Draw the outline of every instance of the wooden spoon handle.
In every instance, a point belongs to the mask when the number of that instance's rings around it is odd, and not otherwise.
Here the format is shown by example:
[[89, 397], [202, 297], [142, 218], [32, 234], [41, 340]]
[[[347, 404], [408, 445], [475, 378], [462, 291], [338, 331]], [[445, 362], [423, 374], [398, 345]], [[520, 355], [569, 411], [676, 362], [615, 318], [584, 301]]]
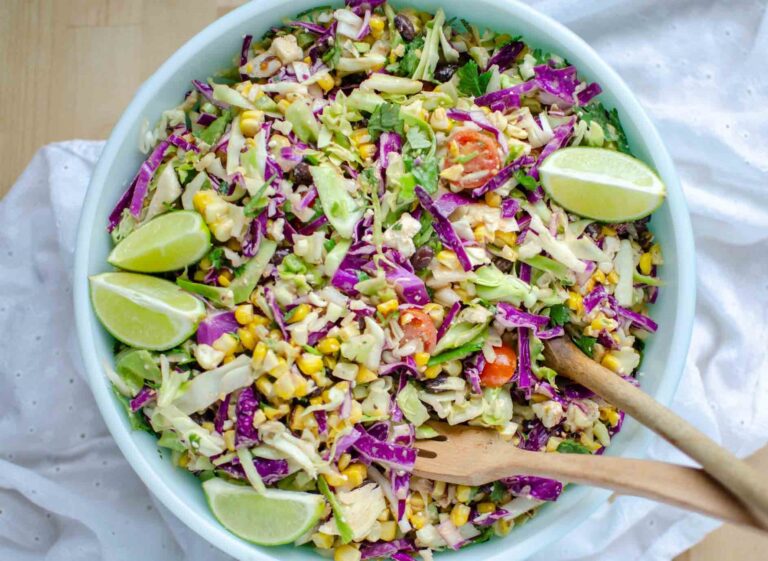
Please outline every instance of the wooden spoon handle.
[[515, 474], [530, 474], [610, 489], [622, 494], [642, 497], [665, 503], [727, 521], [757, 528], [763, 527], [740, 502], [704, 471], [700, 469], [653, 461], [575, 454], [553, 454], [530, 452], [522, 454], [516, 450], [507, 458], [514, 469], [507, 467], [498, 478]]
[[724, 448], [720, 446], [700, 431], [638, 388], [592, 360], [564, 337], [546, 341], [544, 353], [548, 364], [558, 372], [586, 387], [618, 407], [695, 460], [713, 477], [740, 499], [764, 528], [768, 528], [768, 482], [758, 472]]

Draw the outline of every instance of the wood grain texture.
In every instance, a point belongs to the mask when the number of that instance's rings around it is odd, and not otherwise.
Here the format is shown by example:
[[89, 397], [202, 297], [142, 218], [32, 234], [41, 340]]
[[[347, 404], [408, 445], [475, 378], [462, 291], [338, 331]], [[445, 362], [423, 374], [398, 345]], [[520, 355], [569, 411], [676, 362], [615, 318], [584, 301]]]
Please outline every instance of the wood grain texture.
[[[0, 58], [3, 70], [0, 74], [0, 143], [4, 164], [0, 172], [0, 197], [6, 193], [27, 164], [36, 150], [46, 143], [73, 138], [105, 138], [141, 82], [187, 39], [209, 23], [241, 4], [241, 0], [0, 0]], [[678, 557], [676, 561], [755, 561], [768, 558], [768, 539], [752, 532], [727, 525], [713, 533], [693, 549]], [[768, 474], [768, 448], [764, 448], [749, 461]], [[79, 95], [97, 100], [97, 107], [89, 107], [78, 102]]]
[[708, 474], [700, 469], [653, 461], [586, 454], [565, 454], [525, 451], [520, 449], [501, 438], [497, 431], [463, 425], [452, 426], [441, 422], [432, 422], [428, 424], [440, 434], [434, 439], [417, 441], [418, 455], [413, 474], [426, 478], [457, 484], [479, 486], [517, 475], [530, 475], [555, 479], [562, 482], [588, 485], [612, 490], [620, 494], [643, 497], [746, 526], [763, 528], [742, 504]]
[[567, 376], [623, 410], [629, 415], [685, 453], [741, 500], [760, 522], [762, 527], [768, 529], [768, 485], [764, 476], [699, 430], [641, 390], [586, 356], [567, 336], [545, 341], [544, 354], [547, 364], [556, 371]]

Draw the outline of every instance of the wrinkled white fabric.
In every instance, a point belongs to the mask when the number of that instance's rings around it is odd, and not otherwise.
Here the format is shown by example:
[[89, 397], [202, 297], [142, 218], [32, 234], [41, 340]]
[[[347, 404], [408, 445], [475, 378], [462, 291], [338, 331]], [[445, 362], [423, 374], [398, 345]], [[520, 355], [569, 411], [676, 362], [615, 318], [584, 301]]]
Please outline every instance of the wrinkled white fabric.
[[[687, 367], [672, 408], [742, 456], [765, 444], [768, 433], [768, 250], [768, 102], [768, 19], [765, 2], [729, 2], [604, 0], [590, 3], [571, 0], [547, 0], [530, 3], [559, 19], [583, 37], [627, 80], [658, 126], [675, 159], [690, 207], [696, 236], [699, 298], [693, 340]], [[70, 281], [76, 224], [89, 177], [103, 143], [74, 141], [43, 147], [0, 205], [0, 382], [0, 560], [213, 561], [228, 559], [180, 523], [151, 497], [119, 452], [101, 420], [80, 366], [74, 332]], [[544, 561], [586, 560], [665, 561], [694, 544], [717, 525], [713, 521], [639, 499], [621, 498], [605, 505], [577, 529], [533, 559]], [[654, 458], [683, 462], [685, 458], [657, 439], [650, 454]]]

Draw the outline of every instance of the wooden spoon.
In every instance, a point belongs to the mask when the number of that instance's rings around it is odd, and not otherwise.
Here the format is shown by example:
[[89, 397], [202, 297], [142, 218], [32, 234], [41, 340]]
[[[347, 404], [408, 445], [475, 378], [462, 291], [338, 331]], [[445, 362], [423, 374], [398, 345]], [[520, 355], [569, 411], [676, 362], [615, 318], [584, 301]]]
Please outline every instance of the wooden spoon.
[[750, 466], [716, 443], [703, 433], [635, 386], [589, 358], [566, 337], [545, 341], [544, 355], [547, 364], [559, 373], [584, 386], [633, 417], [699, 463], [706, 472], [716, 479], [745, 505], [763, 528], [768, 528], [768, 481]]
[[486, 428], [430, 422], [431, 426], [441, 434], [434, 439], [417, 441], [415, 445], [419, 450], [413, 473], [418, 476], [457, 484], [480, 485], [515, 475], [533, 475], [609, 489], [621, 494], [643, 497], [742, 525], [761, 528], [760, 524], [743, 505], [705, 472], [700, 469], [653, 461], [581, 454], [570, 454], [535, 452], [523, 450], [502, 439], [497, 432]]

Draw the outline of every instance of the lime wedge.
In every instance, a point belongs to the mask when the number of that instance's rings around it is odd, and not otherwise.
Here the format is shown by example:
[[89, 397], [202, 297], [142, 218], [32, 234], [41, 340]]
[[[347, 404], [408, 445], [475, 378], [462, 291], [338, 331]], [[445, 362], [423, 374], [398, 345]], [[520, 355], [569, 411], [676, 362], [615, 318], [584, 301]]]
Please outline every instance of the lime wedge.
[[164, 214], [151, 220], [130, 234], [114, 248], [108, 258], [109, 263], [122, 269], [138, 272], [153, 273], [177, 270], [199, 261], [210, 249], [210, 232], [201, 215], [194, 211], [176, 211]]
[[111, 272], [89, 277], [91, 297], [95, 312], [106, 329], [117, 339], [133, 347], [154, 350], [166, 350], [174, 347], [186, 340], [194, 333], [200, 320], [205, 317], [205, 308], [202, 302], [173, 283], [168, 281], [150, 276], [123, 272]]
[[663, 203], [666, 190], [665, 185], [652, 169], [641, 161], [631, 156], [607, 149], [583, 147], [573, 147], [556, 151], [545, 160], [539, 169], [542, 186], [556, 203], [575, 214], [604, 222], [623, 222], [635, 220], [651, 214]]
[[229, 483], [219, 478], [212, 478], [202, 484], [209, 505], [214, 515], [225, 528], [243, 539], [261, 545], [271, 546], [292, 543], [315, 525], [325, 510], [325, 501], [322, 496], [315, 494], [274, 489], [268, 489], [260, 495], [251, 487]]

